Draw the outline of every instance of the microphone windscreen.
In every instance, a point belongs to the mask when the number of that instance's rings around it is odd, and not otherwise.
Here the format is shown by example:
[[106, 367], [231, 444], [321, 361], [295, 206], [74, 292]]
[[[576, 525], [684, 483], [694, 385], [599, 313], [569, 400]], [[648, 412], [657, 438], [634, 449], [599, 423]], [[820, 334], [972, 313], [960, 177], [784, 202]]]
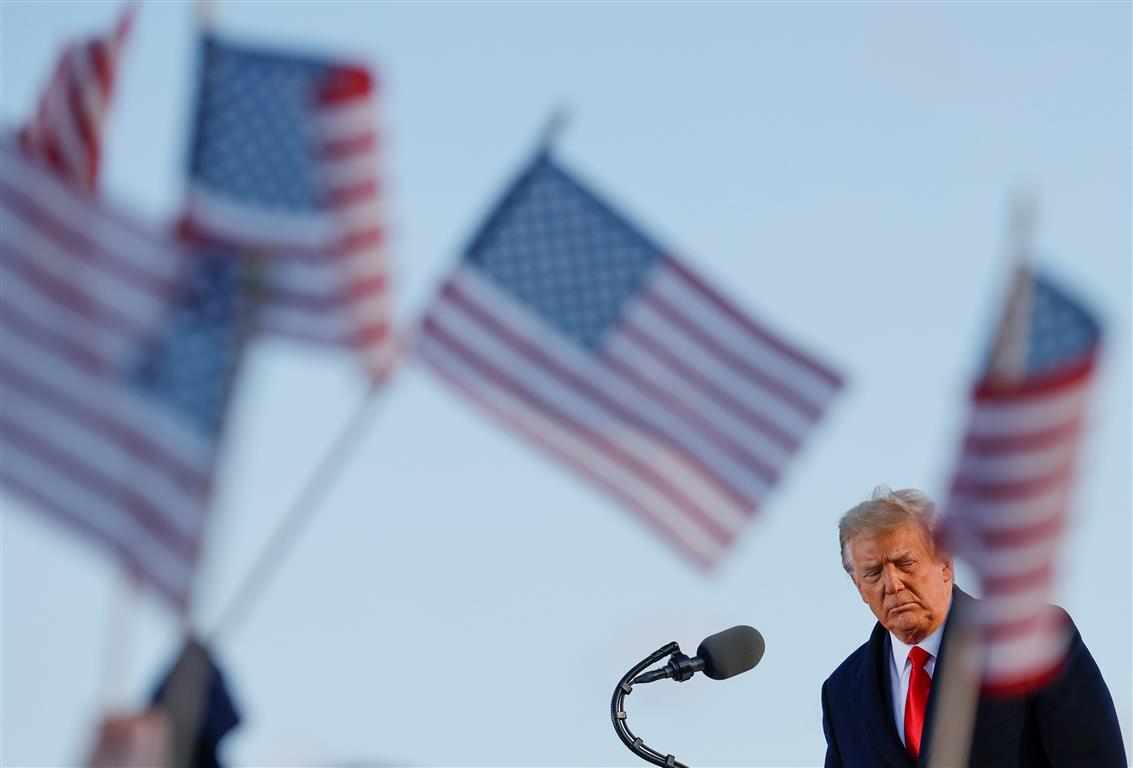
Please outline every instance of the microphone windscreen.
[[725, 679], [746, 672], [758, 664], [764, 654], [765, 644], [763, 637], [756, 629], [745, 625], [739, 625], [705, 638], [698, 648], [697, 655], [705, 661], [704, 674], [713, 679]]

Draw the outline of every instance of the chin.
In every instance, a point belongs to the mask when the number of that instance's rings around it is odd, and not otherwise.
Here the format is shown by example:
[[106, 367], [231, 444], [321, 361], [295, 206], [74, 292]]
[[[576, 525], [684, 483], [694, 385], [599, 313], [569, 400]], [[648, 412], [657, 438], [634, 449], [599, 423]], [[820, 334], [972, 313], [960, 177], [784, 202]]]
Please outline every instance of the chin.
[[906, 625], [898, 625], [892, 628], [893, 632], [904, 639], [912, 638], [912, 642], [918, 642], [925, 637], [928, 633], [925, 626], [921, 623]]

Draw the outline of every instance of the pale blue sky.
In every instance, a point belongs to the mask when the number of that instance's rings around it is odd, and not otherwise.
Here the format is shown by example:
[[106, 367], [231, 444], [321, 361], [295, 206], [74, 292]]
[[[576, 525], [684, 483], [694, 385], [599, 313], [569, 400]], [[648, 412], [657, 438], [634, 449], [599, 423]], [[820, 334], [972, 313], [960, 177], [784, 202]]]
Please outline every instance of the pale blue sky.
[[[671, 639], [691, 650], [703, 636], [736, 623], [752, 623], [768, 640], [762, 665], [740, 678], [644, 688], [629, 701], [632, 727], [655, 746], [695, 765], [815, 765], [823, 755], [818, 691], [824, 677], [868, 635], [873, 619], [838, 565], [835, 520], [880, 482], [941, 493], [955, 454], [965, 395], [1004, 289], [1007, 208], [1024, 186], [1039, 194], [1041, 262], [1091, 301], [1105, 319], [1108, 340], [1081, 462], [1073, 526], [1059, 566], [1057, 601], [1071, 611], [1111, 687], [1129, 751], [1131, 720], [1131, 310], [1131, 13], [1129, 4], [574, 4], [244, 3], [219, 1], [218, 28], [258, 42], [361, 57], [378, 67], [399, 317], [414, 318], [503, 184], [525, 159], [549, 111], [565, 104], [572, 118], [557, 147], [561, 158], [645, 227], [758, 314], [844, 371], [850, 386], [729, 558], [709, 577], [692, 571], [621, 508], [472, 409], [417, 366], [406, 366], [383, 397], [371, 429], [315, 523], [253, 614], [217, 647], [246, 719], [225, 752], [234, 765], [378, 761], [421, 764], [631, 765], [607, 718], [611, 688], [628, 665]], [[8, 496], [2, 496], [1, 762], [57, 766], [79, 760], [102, 700], [135, 706], [175, 649], [178, 627], [148, 596], [132, 608], [118, 636], [108, 631], [121, 583], [110, 561]], [[364, 382], [348, 357], [273, 342], [255, 349], [237, 395], [210, 539], [198, 626], [210, 627], [259, 545], [352, 408]], [[196, 34], [192, 4], [153, 1], [142, 8], [125, 56], [106, 147], [106, 194], [153, 221], [172, 217], [181, 193]], [[8, 126], [26, 116], [63, 40], [110, 26], [117, 4], [5, 1], [0, 7], [0, 117]], [[112, 682], [104, 680], [111, 637], [131, 650]]]

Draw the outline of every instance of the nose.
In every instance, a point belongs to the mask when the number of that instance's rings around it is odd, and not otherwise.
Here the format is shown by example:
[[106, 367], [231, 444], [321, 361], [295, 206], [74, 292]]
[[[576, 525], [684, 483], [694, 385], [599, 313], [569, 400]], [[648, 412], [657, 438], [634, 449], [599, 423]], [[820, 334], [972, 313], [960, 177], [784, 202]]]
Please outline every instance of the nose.
[[903, 582], [900, 571], [892, 564], [888, 564], [883, 568], [882, 575], [883, 588], [887, 594], [895, 594], [899, 592], [903, 589]]

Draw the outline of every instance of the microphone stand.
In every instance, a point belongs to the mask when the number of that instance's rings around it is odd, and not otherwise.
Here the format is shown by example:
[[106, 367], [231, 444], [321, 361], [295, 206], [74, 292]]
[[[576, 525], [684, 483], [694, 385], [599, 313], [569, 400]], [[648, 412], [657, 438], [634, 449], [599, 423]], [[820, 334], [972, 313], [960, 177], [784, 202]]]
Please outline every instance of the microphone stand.
[[682, 655], [677, 642], [670, 642], [637, 664], [623, 676], [614, 692], [611, 703], [611, 717], [614, 728], [618, 736], [628, 749], [642, 759], [655, 765], [667, 768], [689, 768], [671, 755], [664, 755], [645, 744], [641, 737], [635, 736], [628, 727], [626, 713], [624, 709], [624, 698], [633, 691], [633, 680], [647, 667], [657, 662], [667, 655]]

